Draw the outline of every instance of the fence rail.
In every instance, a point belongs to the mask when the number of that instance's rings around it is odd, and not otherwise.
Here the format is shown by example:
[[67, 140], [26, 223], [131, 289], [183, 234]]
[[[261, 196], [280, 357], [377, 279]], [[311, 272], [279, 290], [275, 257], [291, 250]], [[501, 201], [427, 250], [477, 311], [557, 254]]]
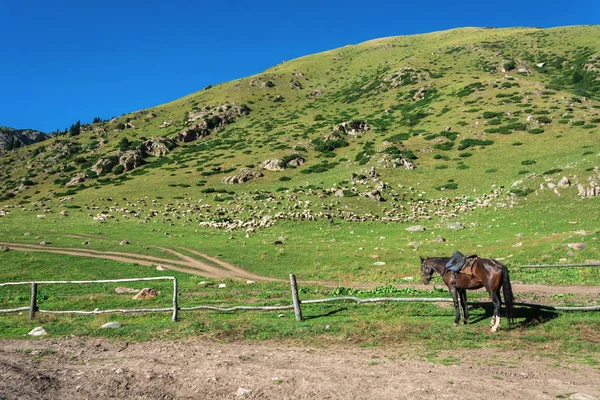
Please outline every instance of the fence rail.
[[[177, 321], [179, 308], [178, 305], [178, 289], [177, 280], [175, 277], [166, 276], [162, 277], [132, 278], [121, 279], [99, 280], [60, 281], [44, 281], [14, 282], [0, 283], [0, 287], [5, 286], [30, 285], [31, 289], [30, 306], [11, 309], [0, 310], [0, 313], [5, 313], [29, 310], [29, 319], [34, 319], [36, 312], [42, 313], [63, 314], [94, 314], [113, 313], [158, 312], [172, 311], [172, 322]], [[41, 284], [83, 284], [106, 283], [134, 282], [139, 281], [155, 281], [158, 280], [173, 280], [173, 306], [169, 308], [139, 309], [93, 310], [95, 311], [71, 310], [64, 310], [60, 311], [48, 310], [40, 310], [37, 305], [37, 287]]]
[[[294, 274], [290, 274], [290, 281], [292, 296], [292, 304], [277, 306], [243, 306], [221, 307], [202, 305], [187, 307], [178, 307], [178, 286], [176, 278], [167, 276], [163, 277], [137, 278], [106, 280], [62, 281], [44, 281], [0, 283], [0, 286], [25, 285], [31, 285], [31, 293], [30, 306], [0, 310], [0, 313], [16, 312], [29, 310], [29, 318], [33, 320], [36, 312], [58, 314], [73, 314], [88, 315], [114, 313], [140, 313], [163, 312], [172, 312], [172, 321], [177, 322], [179, 311], [211, 310], [221, 312], [231, 312], [240, 310], [249, 311], [273, 311], [294, 309], [297, 321], [302, 321], [302, 313], [301, 306], [307, 304], [313, 304], [343, 301], [352, 301], [360, 304], [386, 302], [428, 302], [432, 303], [447, 302], [452, 302], [452, 298], [400, 298], [390, 297], [368, 298], [360, 298], [352, 296], [344, 296], [331, 298], [304, 300], [299, 300], [296, 278]], [[86, 311], [82, 310], [62, 310], [58, 311], [48, 310], [42, 310], [37, 307], [37, 288], [39, 284], [74, 284], [111, 283], [145, 281], [154, 281], [157, 280], [173, 280], [173, 307], [161, 308], [119, 309]], [[515, 302], [514, 305], [561, 311], [600, 311], [600, 306], [575, 307], [565, 306], [554, 306]], [[470, 305], [481, 304], [486, 304], [490, 302], [469, 302]]]
[[600, 263], [587, 263], [583, 264], [556, 264], [544, 265], [538, 264], [518, 266], [514, 266], [513, 268], [520, 268], [533, 269], [540, 268], [538, 269], [549, 268], [565, 268], [588, 267], [600, 267]]

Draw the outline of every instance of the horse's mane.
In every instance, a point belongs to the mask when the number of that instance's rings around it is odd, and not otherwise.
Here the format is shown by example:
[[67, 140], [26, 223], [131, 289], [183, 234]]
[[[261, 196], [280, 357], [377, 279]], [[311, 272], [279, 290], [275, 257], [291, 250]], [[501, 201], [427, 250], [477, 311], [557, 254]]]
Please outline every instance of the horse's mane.
[[428, 257], [424, 259], [426, 260], [439, 261], [446, 261], [446, 262], [451, 258], [449, 257]]

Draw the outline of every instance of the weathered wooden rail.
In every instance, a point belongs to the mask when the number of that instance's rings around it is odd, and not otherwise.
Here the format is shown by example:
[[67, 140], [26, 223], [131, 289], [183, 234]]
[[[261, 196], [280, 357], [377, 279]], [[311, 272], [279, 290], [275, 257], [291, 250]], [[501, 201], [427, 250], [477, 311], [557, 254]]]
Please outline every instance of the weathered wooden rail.
[[[437, 303], [454, 301], [450, 298], [399, 298], [393, 297], [361, 298], [353, 296], [345, 296], [321, 299], [303, 300], [299, 298], [296, 278], [294, 274], [290, 274], [290, 280], [292, 299], [292, 305], [270, 306], [243, 306], [221, 307], [203, 305], [188, 307], [178, 307], [178, 286], [176, 277], [159, 277], [104, 280], [69, 281], [52, 281], [18, 282], [0, 283], [0, 286], [21, 285], [31, 285], [31, 291], [30, 306], [0, 310], [0, 313], [16, 312], [29, 310], [29, 318], [34, 319], [36, 313], [71, 314], [92, 315], [96, 314], [119, 313], [172, 312], [172, 321], [176, 322], [178, 318], [178, 311], [208, 310], [221, 312], [248, 311], [273, 311], [293, 309], [297, 320], [302, 322], [302, 305], [344, 301], [351, 301], [360, 304], [388, 302], [430, 302]], [[172, 307], [162, 308], [117, 309], [88, 311], [80, 310], [68, 310], [54, 311], [37, 309], [37, 287], [41, 284], [79, 284], [133, 282], [138, 281], [154, 281], [157, 280], [173, 280], [173, 294]], [[529, 303], [515, 302], [514, 305], [560, 311], [600, 311], [600, 306], [575, 307], [563, 306], [552, 306]], [[477, 305], [488, 304], [484, 302], [469, 302], [470, 305]]]
[[[5, 313], [29, 310], [29, 319], [34, 319], [36, 312], [42, 313], [65, 314], [93, 314], [114, 313], [159, 312], [172, 311], [172, 322], [177, 321], [179, 308], [178, 305], [178, 289], [177, 278], [167, 276], [165, 277], [133, 278], [123, 279], [101, 280], [62, 281], [44, 281], [22, 282], [16, 282], [0, 283], [0, 287], [5, 286], [30, 285], [31, 289], [30, 306], [11, 309], [0, 310], [0, 313]], [[52, 310], [40, 310], [37, 305], [37, 289], [39, 284], [85, 284], [108, 283], [133, 282], [140, 281], [155, 281], [158, 280], [173, 280], [173, 306], [168, 308], [155, 308], [125, 309], [103, 310], [86, 311], [78, 310], [50, 311]]]

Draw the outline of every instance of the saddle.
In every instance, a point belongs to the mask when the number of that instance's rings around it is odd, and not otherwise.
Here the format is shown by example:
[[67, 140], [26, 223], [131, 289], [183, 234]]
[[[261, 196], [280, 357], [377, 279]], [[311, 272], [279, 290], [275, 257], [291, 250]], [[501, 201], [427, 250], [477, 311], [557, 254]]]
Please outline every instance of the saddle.
[[466, 256], [459, 252], [460, 251], [455, 250], [452, 256], [445, 266], [446, 270], [456, 273], [471, 266], [471, 275], [472, 273], [472, 266], [476, 259], [480, 258], [475, 254], [468, 255]]

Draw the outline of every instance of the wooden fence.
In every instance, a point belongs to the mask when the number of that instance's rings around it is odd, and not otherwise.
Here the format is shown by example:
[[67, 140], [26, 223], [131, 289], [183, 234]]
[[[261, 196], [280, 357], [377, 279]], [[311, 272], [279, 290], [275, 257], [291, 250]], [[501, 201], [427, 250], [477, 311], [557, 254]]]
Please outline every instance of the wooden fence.
[[[365, 299], [352, 296], [346, 296], [322, 299], [299, 300], [297, 282], [294, 274], [290, 274], [290, 281], [292, 296], [292, 304], [277, 306], [245, 306], [219, 307], [203, 305], [190, 307], [178, 307], [178, 292], [177, 279], [173, 277], [160, 277], [107, 280], [67, 281], [10, 282], [0, 284], [0, 286], [19, 285], [31, 285], [31, 293], [30, 306], [11, 309], [0, 310], [0, 313], [16, 312], [29, 310], [29, 318], [33, 319], [36, 313], [71, 314], [85, 314], [124, 313], [163, 312], [172, 312], [172, 321], [176, 322], [178, 318], [178, 311], [210, 310], [221, 312], [229, 312], [241, 310], [250, 311], [272, 311], [294, 309], [297, 322], [302, 320], [302, 314], [301, 305], [341, 301], [352, 301], [360, 304], [386, 302], [452, 302], [452, 298], [401, 298], [391, 297], [369, 298]], [[166, 308], [97, 310], [91, 311], [74, 310], [56, 311], [37, 309], [37, 288], [39, 284], [71, 284], [110, 283], [144, 281], [152, 281], [154, 280], [173, 280], [173, 294], [172, 307]], [[566, 311], [600, 311], [600, 306], [575, 307], [542, 305], [531, 303], [514, 302], [517, 306], [533, 307], [547, 310]], [[481, 302], [469, 302], [470, 305], [487, 303]]]
[[[159, 312], [172, 311], [172, 322], [177, 321], [179, 308], [178, 305], [178, 286], [176, 277], [150, 277], [148, 278], [134, 278], [126, 279], [104, 280], [68, 281], [47, 281], [25, 282], [18, 282], [0, 283], [0, 286], [31, 285], [31, 289], [30, 306], [11, 309], [0, 310], [0, 313], [16, 312], [20, 311], [29, 310], [29, 319], [34, 319], [36, 312], [44, 313], [63, 314], [93, 314], [114, 313]], [[173, 280], [173, 288], [172, 307], [166, 308], [138, 309], [93, 310], [95, 311], [70, 310], [60, 311], [40, 310], [37, 306], [37, 289], [39, 284], [83, 284], [106, 283], [132, 282], [139, 281], [154, 281], [157, 280]]]

